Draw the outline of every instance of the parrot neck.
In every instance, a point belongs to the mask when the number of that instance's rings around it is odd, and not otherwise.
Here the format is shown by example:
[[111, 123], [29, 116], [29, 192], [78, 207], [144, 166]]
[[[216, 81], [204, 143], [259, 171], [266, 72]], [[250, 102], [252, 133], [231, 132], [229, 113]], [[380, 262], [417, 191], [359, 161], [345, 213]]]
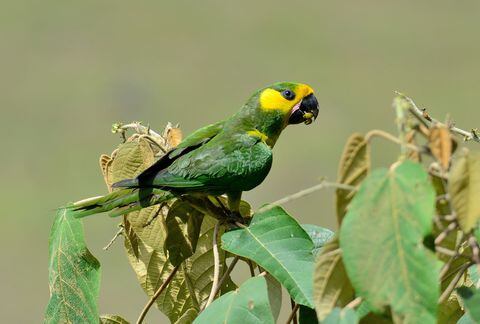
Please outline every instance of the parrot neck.
[[279, 111], [271, 111], [265, 112], [258, 109], [253, 109], [249, 107], [245, 107], [231, 118], [231, 123], [230, 125], [233, 129], [242, 130], [250, 134], [260, 137], [272, 148], [273, 148], [281, 133], [287, 124], [288, 119], [284, 114]]

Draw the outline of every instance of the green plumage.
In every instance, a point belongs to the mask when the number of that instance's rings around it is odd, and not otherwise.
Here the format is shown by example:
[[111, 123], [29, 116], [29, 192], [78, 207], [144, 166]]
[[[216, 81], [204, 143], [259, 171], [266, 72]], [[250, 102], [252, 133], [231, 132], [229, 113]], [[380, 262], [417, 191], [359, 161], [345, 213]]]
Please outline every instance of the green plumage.
[[[241, 192], [253, 189], [263, 181], [269, 172], [272, 164], [272, 147], [287, 124], [290, 112], [272, 109], [262, 109], [259, 98], [264, 88], [255, 93], [237, 113], [228, 119], [199, 129], [186, 138], [174, 149], [166, 154], [136, 178], [123, 180], [114, 184], [113, 188], [125, 188], [98, 199], [74, 205], [77, 212], [76, 216], [80, 217], [117, 208], [123, 208], [117, 214], [125, 210], [137, 209], [169, 199], [177, 195], [196, 193], [214, 195], [227, 194], [229, 198], [229, 205], [233, 212], [238, 211]], [[280, 91], [289, 90], [294, 92], [299, 85], [294, 83], [277, 83], [268, 88]], [[152, 189], [157, 192], [152, 195]]]

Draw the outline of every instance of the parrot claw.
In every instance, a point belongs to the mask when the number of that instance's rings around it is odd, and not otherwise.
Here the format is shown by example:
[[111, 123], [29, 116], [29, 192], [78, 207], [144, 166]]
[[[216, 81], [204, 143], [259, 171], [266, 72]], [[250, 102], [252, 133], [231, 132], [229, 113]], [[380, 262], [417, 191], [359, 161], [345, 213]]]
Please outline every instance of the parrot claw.
[[226, 220], [225, 219], [226, 224], [229, 229], [234, 229], [240, 227], [236, 224], [240, 223], [241, 224], [245, 224], [245, 220], [239, 212], [236, 212], [232, 211], [228, 216]]

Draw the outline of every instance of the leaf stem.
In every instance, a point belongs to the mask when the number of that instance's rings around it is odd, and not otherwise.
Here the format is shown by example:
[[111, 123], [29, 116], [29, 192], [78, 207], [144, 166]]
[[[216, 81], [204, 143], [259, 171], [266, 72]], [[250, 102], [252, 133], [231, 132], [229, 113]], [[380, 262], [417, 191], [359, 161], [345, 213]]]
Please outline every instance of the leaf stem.
[[229, 266], [223, 275], [219, 282], [216, 290], [213, 295], [217, 295], [221, 288], [224, 282], [228, 277], [233, 270], [240, 258], [237, 254], [233, 259]]
[[362, 297], [356, 297], [355, 299], [348, 303], [345, 307], [354, 309], [360, 305], [363, 300]]
[[155, 301], [163, 291], [168, 285], [173, 278], [178, 269], [179, 269], [180, 265], [178, 265], [174, 267], [174, 268], [167, 278], [158, 289], [145, 306], [142, 311], [136, 323], [137, 324], [141, 324], [149, 310]]
[[456, 274], [445, 290], [441, 295], [438, 302], [440, 304], [446, 300], [450, 295], [458, 283], [464, 273], [473, 262], [468, 262], [463, 265], [462, 266]]
[[286, 324], [288, 324], [292, 322], [292, 319], [294, 324], [297, 324], [297, 318], [296, 314], [298, 310], [300, 305], [295, 303], [294, 302], [292, 298], [291, 300], [292, 310], [286, 322]]
[[[365, 135], [365, 141], [369, 143], [370, 143], [373, 138], [376, 137], [380, 137], [394, 143], [402, 145], [402, 143], [400, 139], [391, 134], [387, 132], [382, 130], [375, 129], [370, 131]], [[419, 153], [425, 152], [425, 150], [415, 145], [408, 143], [404, 143], [405, 147]]]
[[211, 291], [205, 307], [206, 308], [210, 305], [214, 298], [215, 297], [218, 286], [220, 273], [220, 260], [217, 242], [218, 237], [219, 223], [218, 221], [215, 225], [213, 235], [213, 245], [214, 267], [214, 276]]
[[102, 249], [106, 251], [107, 250], [111, 247], [118, 237], [123, 234], [124, 230], [123, 226], [124, 225], [120, 224], [119, 225], [120, 228], [109, 242], [109, 243]]

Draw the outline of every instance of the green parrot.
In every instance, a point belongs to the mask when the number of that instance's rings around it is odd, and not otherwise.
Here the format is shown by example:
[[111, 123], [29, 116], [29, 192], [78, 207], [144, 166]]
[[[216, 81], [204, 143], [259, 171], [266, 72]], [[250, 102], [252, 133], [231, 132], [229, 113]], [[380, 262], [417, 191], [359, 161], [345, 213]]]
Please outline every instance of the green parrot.
[[71, 206], [75, 217], [82, 217], [96, 213], [114, 210], [114, 214], [119, 215], [184, 195], [210, 195], [217, 196], [226, 194], [228, 198], [228, 206], [232, 217], [238, 217], [242, 192], [251, 190], [261, 184], [271, 169], [272, 161], [272, 149], [284, 128], [289, 124], [310, 123], [317, 118], [319, 110], [317, 100], [311, 87], [305, 84], [286, 82], [281, 82], [270, 85], [255, 92], [238, 112], [226, 120], [200, 128], [187, 137], [175, 148], [168, 152], [134, 179], [126, 179], [113, 184], [112, 187], [118, 189], [103, 197], [89, 199], [75, 203]]

